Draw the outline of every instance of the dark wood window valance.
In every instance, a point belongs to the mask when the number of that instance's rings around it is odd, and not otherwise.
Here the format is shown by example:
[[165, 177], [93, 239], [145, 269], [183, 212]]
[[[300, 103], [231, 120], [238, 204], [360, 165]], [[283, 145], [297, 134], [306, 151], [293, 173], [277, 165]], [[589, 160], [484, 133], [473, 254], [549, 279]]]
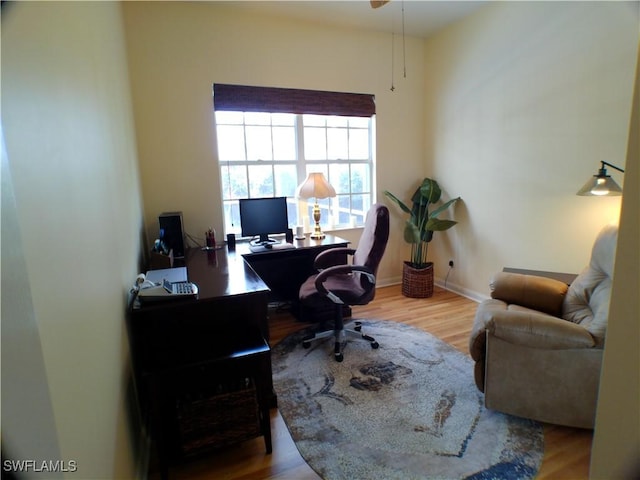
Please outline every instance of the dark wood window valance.
[[370, 117], [375, 114], [375, 95], [367, 94], [319, 91], [284, 88], [262, 87], [222, 84], [213, 84], [215, 110], [285, 113]]

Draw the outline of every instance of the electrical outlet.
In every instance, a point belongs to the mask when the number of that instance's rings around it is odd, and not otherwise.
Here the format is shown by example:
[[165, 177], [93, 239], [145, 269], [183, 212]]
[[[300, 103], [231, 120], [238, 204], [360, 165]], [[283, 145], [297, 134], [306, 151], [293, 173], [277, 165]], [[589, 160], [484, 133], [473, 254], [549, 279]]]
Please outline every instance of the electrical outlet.
[[452, 259], [448, 261], [450, 262], [448, 263], [449, 267], [453, 267], [452, 268], [454, 267], [454, 262]]

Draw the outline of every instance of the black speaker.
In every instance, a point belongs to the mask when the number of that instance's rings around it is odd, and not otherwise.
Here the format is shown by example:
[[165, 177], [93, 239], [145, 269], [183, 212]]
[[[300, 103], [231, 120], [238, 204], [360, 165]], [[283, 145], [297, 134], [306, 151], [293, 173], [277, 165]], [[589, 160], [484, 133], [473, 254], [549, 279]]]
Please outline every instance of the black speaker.
[[292, 243], [293, 241], [293, 232], [291, 228], [289, 228], [285, 233], [285, 239], [287, 243]]
[[172, 249], [174, 258], [180, 258], [184, 257], [184, 240], [182, 214], [181, 212], [166, 212], [159, 215], [159, 237], [165, 244], [167, 248]]
[[236, 246], [236, 239], [235, 235], [236, 234], [231, 233], [227, 234], [227, 242], [228, 250], [230, 251], [234, 251]]

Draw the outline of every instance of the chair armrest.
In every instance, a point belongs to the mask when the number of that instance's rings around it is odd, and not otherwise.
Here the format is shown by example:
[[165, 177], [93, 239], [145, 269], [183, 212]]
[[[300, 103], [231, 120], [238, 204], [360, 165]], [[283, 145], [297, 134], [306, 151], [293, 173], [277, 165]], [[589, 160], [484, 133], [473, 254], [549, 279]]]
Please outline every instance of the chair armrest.
[[534, 348], [554, 350], [584, 348], [593, 348], [596, 344], [594, 338], [584, 327], [565, 320], [534, 312], [512, 311], [495, 312], [487, 324], [489, 335], [499, 338], [510, 343]]
[[348, 265], [337, 265], [323, 270], [316, 276], [315, 283], [316, 289], [321, 293], [325, 295], [335, 303], [343, 304], [345, 303], [340, 297], [330, 290], [325, 287], [324, 282], [328, 280], [331, 276], [346, 275], [353, 273], [361, 273], [365, 275], [369, 281], [370, 285], [370, 288], [365, 289], [360, 298], [363, 298], [369, 294], [371, 288], [375, 288], [376, 279], [374, 273], [368, 268], [364, 266]]
[[515, 304], [546, 313], [557, 317], [561, 316], [563, 301], [569, 286], [560, 281], [544, 277], [514, 273], [498, 272], [490, 283], [492, 298], [501, 300], [509, 304]]
[[314, 263], [314, 267], [320, 270], [339, 265], [345, 265], [344, 257], [355, 254], [355, 249], [344, 247], [338, 247], [325, 250], [319, 253], [315, 258]]

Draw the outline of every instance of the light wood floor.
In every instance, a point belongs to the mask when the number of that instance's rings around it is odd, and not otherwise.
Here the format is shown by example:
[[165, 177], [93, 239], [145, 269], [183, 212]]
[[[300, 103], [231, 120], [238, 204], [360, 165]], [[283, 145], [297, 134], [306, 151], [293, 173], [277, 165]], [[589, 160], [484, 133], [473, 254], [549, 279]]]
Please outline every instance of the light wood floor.
[[[273, 454], [265, 455], [263, 438], [245, 442], [237, 446], [218, 451], [204, 459], [183, 464], [172, 468], [170, 478], [177, 480], [255, 480], [260, 479], [303, 480], [320, 478], [306, 463], [299, 454], [278, 411], [274, 409], [271, 416], [273, 443]], [[399, 285], [379, 288], [375, 299], [370, 305], [353, 308], [353, 317], [397, 321], [423, 329], [468, 354], [467, 344], [477, 303], [473, 301], [436, 287], [433, 298], [425, 299], [410, 299], [403, 296]], [[544, 425], [545, 449], [543, 462], [537, 479], [570, 480], [587, 479], [593, 431], [548, 425]], [[289, 314], [272, 312], [270, 316], [270, 328], [272, 345], [292, 332], [308, 325], [296, 321]]]

